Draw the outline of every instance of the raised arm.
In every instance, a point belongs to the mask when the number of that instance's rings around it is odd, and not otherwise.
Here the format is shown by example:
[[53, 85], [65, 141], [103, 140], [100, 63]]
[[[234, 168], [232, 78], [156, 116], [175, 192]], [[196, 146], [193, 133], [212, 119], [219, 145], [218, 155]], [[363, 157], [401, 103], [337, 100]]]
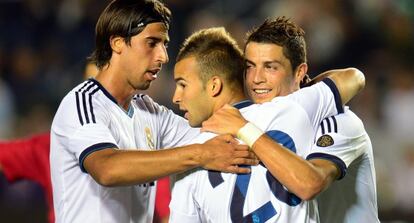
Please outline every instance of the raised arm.
[[343, 104], [345, 104], [348, 102], [358, 93], [365, 87], [365, 76], [361, 71], [356, 68], [347, 68], [343, 69], [336, 69], [327, 71], [320, 74], [304, 85], [309, 86], [322, 80], [325, 78], [329, 78], [333, 80], [340, 93]]

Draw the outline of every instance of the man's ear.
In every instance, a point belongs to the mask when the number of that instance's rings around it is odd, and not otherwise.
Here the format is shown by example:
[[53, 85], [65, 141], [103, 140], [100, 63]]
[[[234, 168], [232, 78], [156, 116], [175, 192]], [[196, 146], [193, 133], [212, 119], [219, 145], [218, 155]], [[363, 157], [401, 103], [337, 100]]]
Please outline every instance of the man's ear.
[[306, 82], [307, 77], [308, 78], [307, 74], [308, 66], [306, 63], [303, 63], [298, 66], [298, 67], [295, 74], [295, 82], [299, 85], [304, 82]]
[[114, 52], [118, 54], [120, 54], [122, 51], [123, 46], [125, 45], [125, 41], [124, 38], [117, 36], [112, 36], [110, 39], [110, 44], [113, 52]]
[[217, 76], [213, 76], [208, 82], [207, 84], [207, 88], [209, 92], [209, 94], [213, 97], [214, 97], [218, 96], [221, 92], [223, 88], [223, 82], [221, 78]]

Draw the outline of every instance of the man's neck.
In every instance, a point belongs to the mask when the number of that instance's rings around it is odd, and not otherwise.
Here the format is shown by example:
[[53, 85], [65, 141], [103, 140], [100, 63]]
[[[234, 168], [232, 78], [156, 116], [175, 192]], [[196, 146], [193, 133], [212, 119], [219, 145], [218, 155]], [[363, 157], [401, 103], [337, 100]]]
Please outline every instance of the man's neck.
[[99, 72], [95, 79], [114, 97], [117, 102], [118, 105], [126, 110], [129, 108], [130, 102], [132, 98], [136, 93], [136, 91], [129, 86], [125, 81], [123, 78], [119, 78], [117, 73], [110, 68], [103, 70]]
[[243, 91], [239, 90], [237, 91], [223, 92], [223, 94], [216, 104], [214, 111], [216, 111], [222, 107], [226, 104], [228, 104], [232, 105], [248, 99], [245, 95]]

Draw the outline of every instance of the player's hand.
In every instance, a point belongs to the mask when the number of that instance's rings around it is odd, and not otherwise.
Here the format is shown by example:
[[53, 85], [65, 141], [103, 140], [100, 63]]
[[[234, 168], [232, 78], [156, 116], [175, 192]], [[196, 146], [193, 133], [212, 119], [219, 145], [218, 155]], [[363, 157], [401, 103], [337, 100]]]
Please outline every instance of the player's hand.
[[206, 169], [232, 173], [250, 173], [250, 168], [245, 168], [239, 166], [241, 165], [258, 165], [259, 161], [255, 154], [248, 149], [247, 145], [242, 145], [235, 139], [230, 135], [221, 135], [213, 138], [207, 141], [203, 145], [202, 161], [203, 159], [202, 167]]
[[212, 132], [218, 134], [230, 134], [236, 136], [239, 129], [243, 127], [247, 122], [242, 116], [238, 109], [227, 104], [215, 112], [210, 118], [202, 123], [201, 132], [207, 132], [205, 131]]

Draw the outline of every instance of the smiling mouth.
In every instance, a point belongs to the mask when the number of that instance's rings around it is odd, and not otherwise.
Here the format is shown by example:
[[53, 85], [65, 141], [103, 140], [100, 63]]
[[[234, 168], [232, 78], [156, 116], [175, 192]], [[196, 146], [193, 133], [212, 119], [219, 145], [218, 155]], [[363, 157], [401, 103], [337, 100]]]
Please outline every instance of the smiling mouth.
[[266, 94], [270, 92], [272, 90], [270, 89], [253, 89], [253, 92], [260, 95], [261, 94]]

